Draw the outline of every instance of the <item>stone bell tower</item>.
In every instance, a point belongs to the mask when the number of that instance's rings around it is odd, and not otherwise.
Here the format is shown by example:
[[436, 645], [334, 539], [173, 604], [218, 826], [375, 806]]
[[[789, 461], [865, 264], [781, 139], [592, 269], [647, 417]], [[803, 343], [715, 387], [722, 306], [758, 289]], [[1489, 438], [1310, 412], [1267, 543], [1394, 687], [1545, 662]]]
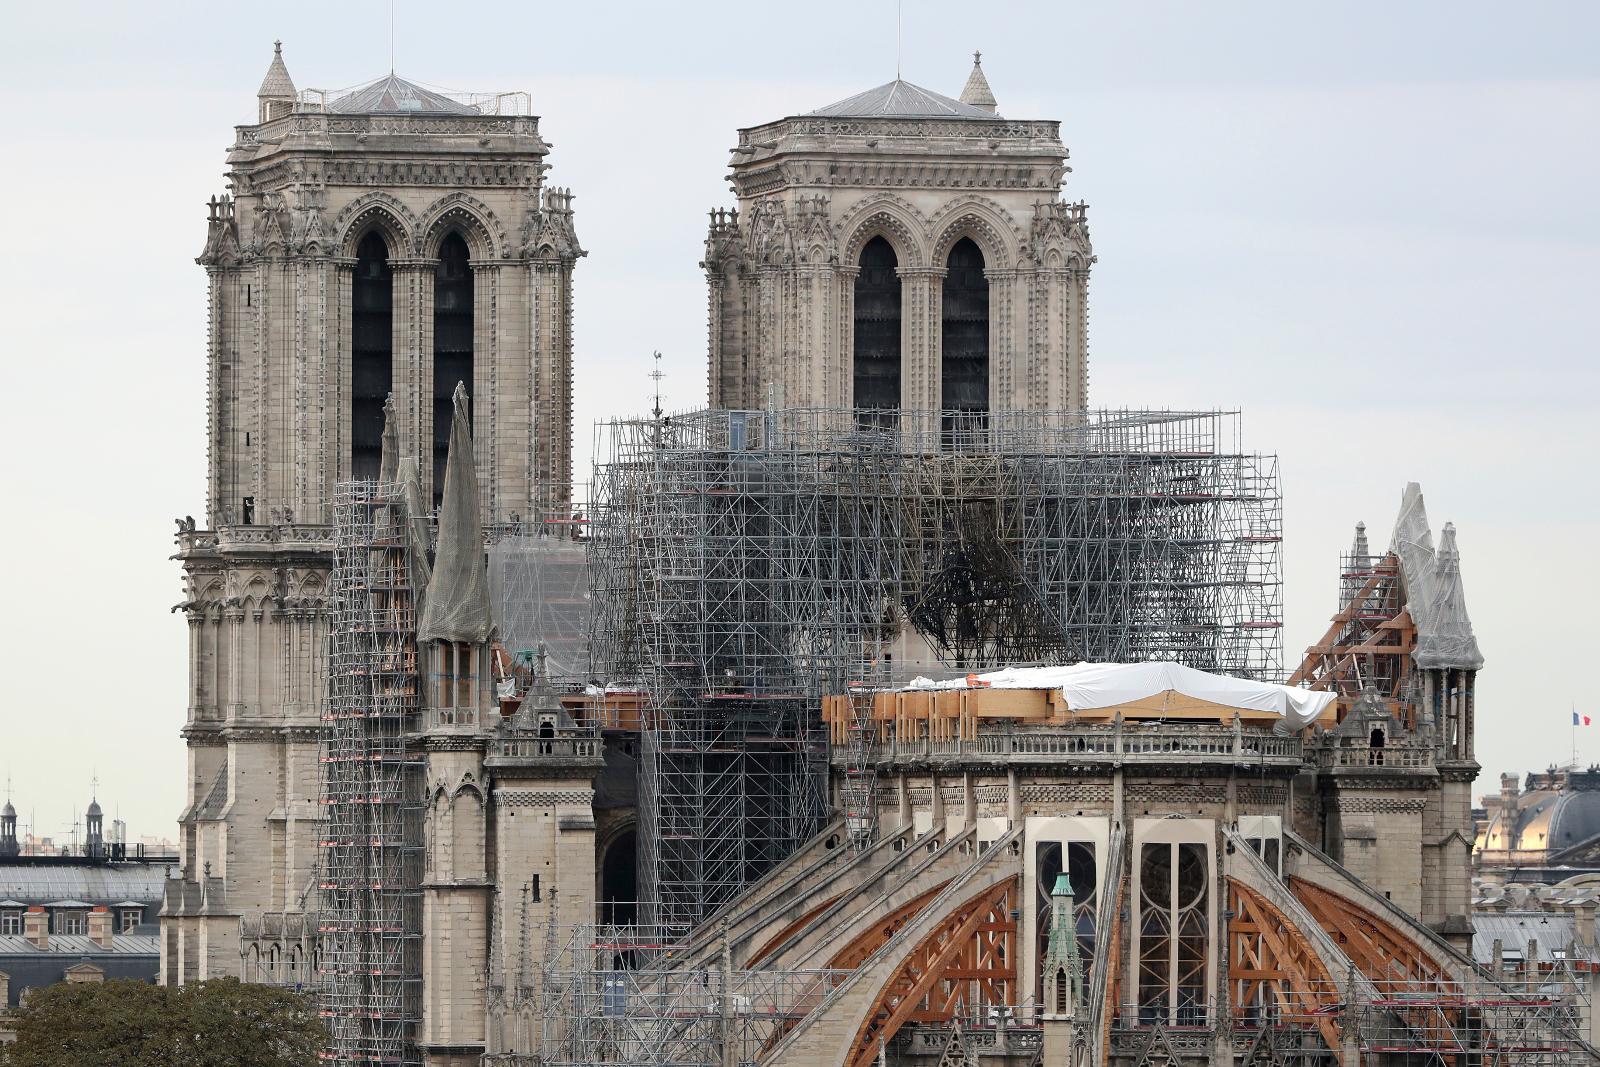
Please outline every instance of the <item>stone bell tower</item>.
[[712, 211], [704, 262], [709, 288], [709, 389], [711, 406], [738, 409], [784, 406], [965, 413], [978, 420], [989, 411], [1082, 409], [1087, 403], [1087, 288], [1093, 257], [1084, 205], [1061, 200], [1067, 156], [1056, 121], [1002, 118], [977, 56], [960, 100], [897, 80], [819, 109], [741, 130], [730, 164], [738, 208]]
[[[212, 197], [201, 264], [207, 276], [207, 477], [205, 519], [180, 518], [177, 539], [189, 633], [188, 802], [179, 819], [185, 870], [170, 884], [164, 915], [164, 982], [241, 973], [243, 932], [300, 929], [314, 865], [318, 730], [324, 699], [332, 502], [339, 481], [379, 476], [384, 398], [393, 393], [401, 442], [419, 457], [423, 497], [437, 506], [442, 489], [453, 391], [461, 383], [469, 396], [485, 524], [571, 513], [571, 273], [582, 251], [574, 233], [571, 193], [545, 184], [548, 147], [523, 92], [468, 97], [435, 92], [393, 75], [341, 95], [294, 88], [279, 45], [259, 90], [255, 122], [237, 127], [227, 154], [226, 191]], [[301, 946], [274, 942], [253, 946], [284, 960]]]

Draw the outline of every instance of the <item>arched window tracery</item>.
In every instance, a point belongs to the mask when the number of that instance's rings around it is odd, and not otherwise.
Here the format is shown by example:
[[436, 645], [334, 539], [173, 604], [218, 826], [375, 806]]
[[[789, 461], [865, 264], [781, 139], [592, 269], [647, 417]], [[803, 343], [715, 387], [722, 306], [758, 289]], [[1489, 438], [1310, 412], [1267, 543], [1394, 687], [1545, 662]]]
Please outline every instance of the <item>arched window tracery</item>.
[[854, 289], [853, 393], [858, 424], [892, 427], [901, 402], [901, 339], [902, 289], [896, 253], [885, 237], [877, 236], [865, 244], [860, 255]]
[[1209, 948], [1209, 883], [1207, 850], [1200, 843], [1146, 843], [1139, 866], [1140, 907], [1138, 994], [1141, 1023], [1186, 1026], [1206, 1025], [1209, 1014], [1207, 975]]
[[941, 400], [946, 445], [954, 445], [983, 433], [990, 405], [989, 388], [989, 287], [982, 250], [968, 237], [955, 242], [946, 260], [947, 271], [942, 287], [941, 352]]
[[469, 248], [460, 233], [452, 231], [440, 243], [438, 264], [435, 270], [433, 365], [433, 503], [436, 508], [442, 500], [445, 467], [453, 412], [452, 396], [458, 382], [464, 384], [470, 401], [473, 390], [474, 356], [474, 288]]
[[351, 338], [351, 477], [358, 479], [376, 479], [380, 472], [385, 400], [393, 385], [392, 273], [389, 261], [389, 249], [381, 233], [373, 229], [360, 239], [357, 248], [357, 260], [352, 281]]

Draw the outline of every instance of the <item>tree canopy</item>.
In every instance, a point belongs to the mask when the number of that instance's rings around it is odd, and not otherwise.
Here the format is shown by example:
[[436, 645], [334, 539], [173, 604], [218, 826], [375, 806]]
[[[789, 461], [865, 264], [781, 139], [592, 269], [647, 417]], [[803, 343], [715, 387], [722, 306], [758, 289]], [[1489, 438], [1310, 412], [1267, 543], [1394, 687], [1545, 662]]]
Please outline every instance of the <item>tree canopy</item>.
[[116, 1064], [120, 1067], [311, 1067], [326, 1034], [309, 998], [287, 990], [224, 978], [168, 988], [131, 980], [76, 984], [60, 983], [36, 989], [11, 1020], [18, 1034], [15, 1044], [0, 1047], [0, 1064], [4, 1067], [81, 1067], [88, 1064]]

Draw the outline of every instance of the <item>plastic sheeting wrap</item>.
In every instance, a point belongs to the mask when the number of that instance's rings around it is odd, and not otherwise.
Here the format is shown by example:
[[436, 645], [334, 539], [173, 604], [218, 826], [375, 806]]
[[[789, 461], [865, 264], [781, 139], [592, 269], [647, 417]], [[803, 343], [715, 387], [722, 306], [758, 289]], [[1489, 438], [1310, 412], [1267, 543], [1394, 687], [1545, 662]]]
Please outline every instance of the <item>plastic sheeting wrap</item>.
[[1446, 524], [1436, 553], [1419, 484], [1412, 482], [1405, 487], [1390, 549], [1399, 557], [1406, 589], [1406, 604], [1418, 633], [1413, 659], [1419, 668], [1478, 670], [1484, 662], [1467, 613], [1454, 525]]
[[1171, 691], [1224, 706], [1263, 711], [1278, 715], [1288, 730], [1302, 729], [1314, 723], [1335, 698], [1335, 694], [1213, 674], [1175, 663], [1154, 662], [1133, 664], [1087, 663], [1056, 667], [1011, 668], [943, 682], [920, 678], [913, 680], [907, 689], [965, 689], [973, 686], [1003, 689], [1060, 689], [1070, 709], [1080, 711], [1110, 708]]
[[401, 488], [407, 519], [408, 561], [413, 603], [417, 607], [424, 606], [432, 569], [429, 561], [432, 539], [429, 511], [423, 502], [419, 464], [416, 457], [404, 457], [397, 461], [395, 477]]
[[513, 652], [543, 648], [550, 676], [557, 678], [582, 678], [588, 670], [587, 649], [590, 620], [590, 599], [586, 549], [582, 542], [557, 537], [507, 533], [489, 546], [489, 580], [497, 598], [496, 627], [502, 642]]
[[418, 630], [419, 641], [486, 642], [493, 630], [475, 464], [465, 388], [458, 382], [453, 398], [453, 413], [441, 506], [439, 513], [437, 549]]

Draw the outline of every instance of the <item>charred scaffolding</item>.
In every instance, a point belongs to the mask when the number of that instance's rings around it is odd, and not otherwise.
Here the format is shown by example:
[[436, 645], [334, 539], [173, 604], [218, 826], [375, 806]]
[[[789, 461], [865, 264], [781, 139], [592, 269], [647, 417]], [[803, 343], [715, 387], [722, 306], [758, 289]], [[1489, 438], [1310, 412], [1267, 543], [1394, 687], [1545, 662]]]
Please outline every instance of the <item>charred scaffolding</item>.
[[652, 709], [644, 724], [640, 797], [642, 898], [659, 904], [659, 921], [695, 921], [736, 893], [818, 830], [828, 809], [825, 738], [815, 712], [821, 694], [901, 681], [913, 674], [1040, 662], [1174, 660], [1197, 668], [1248, 677], [1277, 678], [1281, 657], [1279, 542], [1281, 527], [1276, 458], [1242, 451], [1234, 414], [1151, 412], [894, 412], [891, 419], [828, 408], [745, 412], [724, 410], [606, 424], [600, 431], [590, 552], [594, 671], [608, 685], [645, 689]]

